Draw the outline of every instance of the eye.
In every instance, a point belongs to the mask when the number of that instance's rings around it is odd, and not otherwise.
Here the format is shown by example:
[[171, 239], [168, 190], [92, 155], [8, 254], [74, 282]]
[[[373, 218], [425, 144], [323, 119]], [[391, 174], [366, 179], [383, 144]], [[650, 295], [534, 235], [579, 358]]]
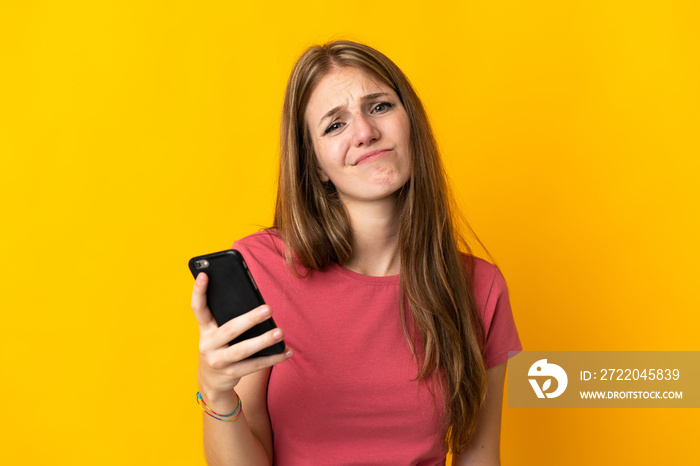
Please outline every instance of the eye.
[[387, 102], [383, 102], [374, 106], [372, 110], [372, 113], [381, 113], [385, 112], [394, 106], [391, 103]]
[[344, 124], [340, 122], [334, 122], [325, 130], [324, 135], [329, 133], [332, 132], [336, 131], [341, 128]]

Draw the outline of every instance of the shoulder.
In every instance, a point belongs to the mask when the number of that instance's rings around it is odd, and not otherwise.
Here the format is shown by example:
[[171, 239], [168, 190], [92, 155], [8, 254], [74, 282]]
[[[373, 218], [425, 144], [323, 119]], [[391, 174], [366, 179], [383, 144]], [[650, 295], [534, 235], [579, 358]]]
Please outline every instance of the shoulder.
[[233, 243], [232, 248], [240, 252], [253, 274], [259, 273], [258, 269], [264, 268], [271, 272], [279, 272], [286, 268], [285, 250], [284, 245], [277, 231], [273, 229], [262, 230], [237, 240]]
[[245, 260], [251, 271], [256, 278], [263, 273], [271, 274], [277, 277], [295, 277], [299, 278], [308, 276], [308, 271], [296, 260], [293, 254], [292, 265], [288, 262], [286, 253], [287, 249], [281, 235], [277, 229], [269, 228], [252, 234], [235, 241], [231, 248], [239, 251]]
[[507, 286], [504, 278], [499, 268], [495, 265], [481, 258], [472, 255], [462, 254], [467, 272], [471, 277], [472, 289], [475, 297], [487, 297], [494, 294], [497, 295], [507, 291]]
[[277, 231], [273, 229], [269, 229], [254, 233], [235, 241], [231, 248], [238, 250], [245, 256], [250, 256], [258, 258], [262, 260], [271, 256], [275, 256], [284, 259], [284, 245]]
[[506, 282], [501, 272], [497, 266], [483, 259], [473, 256], [468, 256], [464, 255], [466, 269], [471, 278], [471, 289], [476, 304], [480, 312], [482, 320], [487, 331], [495, 319], [499, 320], [499, 314], [510, 314], [510, 299]]

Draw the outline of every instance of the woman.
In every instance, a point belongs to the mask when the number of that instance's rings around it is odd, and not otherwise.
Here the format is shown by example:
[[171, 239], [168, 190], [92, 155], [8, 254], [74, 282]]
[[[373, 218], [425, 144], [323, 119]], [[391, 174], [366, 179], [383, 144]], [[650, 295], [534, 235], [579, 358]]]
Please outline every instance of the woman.
[[[221, 422], [224, 417], [204, 416], [205, 455], [214, 464], [444, 464], [448, 447], [456, 464], [498, 464], [502, 395], [508, 352], [521, 349], [511, 312], [504, 280], [494, 265], [459, 251], [461, 242], [454, 226], [446, 181], [435, 142], [422, 104], [404, 74], [386, 56], [367, 46], [345, 40], [308, 48], [294, 67], [287, 86], [282, 117], [280, 177], [274, 227], [233, 243], [245, 258], [268, 304], [217, 328], [206, 306], [206, 274], [198, 275], [191, 303], [200, 326], [199, 384], [202, 401], [216, 413], [238, 413], [234, 422]], [[259, 337], [228, 347], [226, 342], [273, 314], [279, 328]], [[289, 349], [282, 355], [250, 359], [244, 358], [284, 338]]]

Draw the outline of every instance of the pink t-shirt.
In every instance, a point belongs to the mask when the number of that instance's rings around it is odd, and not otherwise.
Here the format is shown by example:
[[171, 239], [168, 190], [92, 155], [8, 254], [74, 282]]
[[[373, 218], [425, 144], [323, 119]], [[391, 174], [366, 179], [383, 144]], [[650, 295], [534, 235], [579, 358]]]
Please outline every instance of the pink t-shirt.
[[[402, 328], [399, 311], [399, 276], [373, 277], [355, 273], [334, 263], [321, 272], [314, 271], [306, 278], [295, 278], [284, 259], [282, 242], [270, 232], [260, 232], [235, 242], [233, 247], [242, 253], [266, 302], [271, 306], [275, 323], [285, 331], [285, 344], [296, 352], [291, 359], [272, 368], [267, 397], [274, 440], [274, 463], [281, 465], [389, 465], [427, 465], [444, 464], [446, 453], [442, 448], [443, 434], [440, 426], [445, 406], [439, 396], [433, 397], [426, 381], [415, 381], [417, 367]], [[488, 369], [507, 360], [509, 351], [520, 351], [521, 346], [514, 322], [504, 279], [494, 265], [477, 258], [475, 264], [473, 291], [486, 329], [485, 364]]]

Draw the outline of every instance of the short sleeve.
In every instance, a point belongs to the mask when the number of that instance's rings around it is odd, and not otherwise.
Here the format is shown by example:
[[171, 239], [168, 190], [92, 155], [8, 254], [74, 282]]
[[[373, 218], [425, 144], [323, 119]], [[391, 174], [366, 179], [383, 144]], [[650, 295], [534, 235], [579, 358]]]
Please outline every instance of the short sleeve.
[[484, 362], [487, 369], [494, 367], [508, 360], [510, 351], [521, 352], [522, 347], [511, 307], [509, 295], [505, 280], [497, 267], [481, 259], [477, 259], [474, 280], [474, 288], [476, 300], [479, 305], [484, 325], [485, 336], [484, 355]]

